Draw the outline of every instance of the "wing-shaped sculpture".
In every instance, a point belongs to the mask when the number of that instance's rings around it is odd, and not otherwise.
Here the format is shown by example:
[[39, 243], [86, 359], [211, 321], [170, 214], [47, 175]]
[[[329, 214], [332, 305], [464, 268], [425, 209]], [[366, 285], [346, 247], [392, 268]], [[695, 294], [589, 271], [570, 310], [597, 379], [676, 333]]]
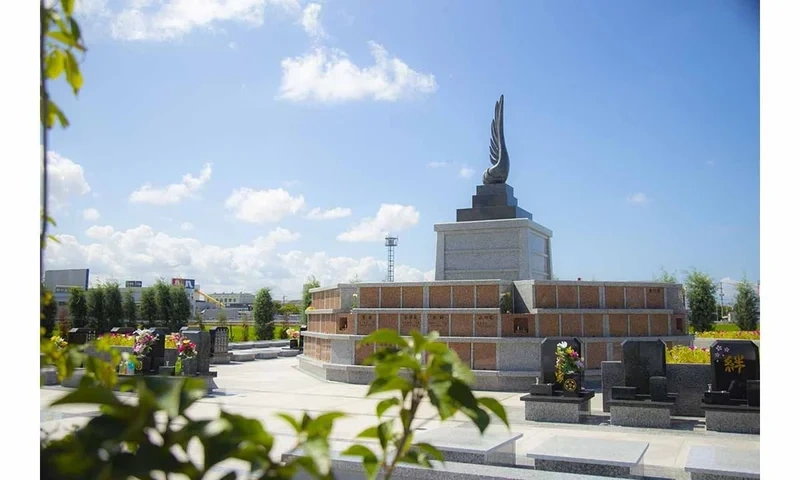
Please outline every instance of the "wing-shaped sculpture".
[[483, 181], [484, 185], [493, 184], [501, 184], [506, 182], [508, 176], [510, 164], [504, 138], [503, 117], [503, 112], [504, 98], [502, 94], [495, 106], [495, 114], [491, 126], [490, 157], [491, 166], [484, 172]]

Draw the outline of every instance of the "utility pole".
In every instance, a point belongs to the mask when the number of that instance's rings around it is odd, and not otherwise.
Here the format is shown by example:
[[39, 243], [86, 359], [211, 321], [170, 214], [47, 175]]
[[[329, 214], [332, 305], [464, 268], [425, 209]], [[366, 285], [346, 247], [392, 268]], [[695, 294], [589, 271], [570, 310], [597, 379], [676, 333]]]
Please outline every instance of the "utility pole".
[[719, 283], [720, 304], [720, 314], [719, 319], [721, 322], [724, 312], [724, 307], [723, 309], [724, 303], [724, 301], [723, 284], [721, 280]]

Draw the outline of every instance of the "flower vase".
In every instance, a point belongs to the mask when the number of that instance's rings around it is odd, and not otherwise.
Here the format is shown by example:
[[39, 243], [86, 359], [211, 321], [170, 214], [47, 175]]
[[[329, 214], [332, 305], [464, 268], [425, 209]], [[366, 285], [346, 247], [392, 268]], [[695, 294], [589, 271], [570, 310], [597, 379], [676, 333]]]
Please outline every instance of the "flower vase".
[[138, 358], [141, 365], [141, 373], [145, 374], [150, 372], [151, 371], [152, 363], [152, 358], [148, 356]]
[[578, 373], [570, 373], [568, 374], [564, 374], [564, 379], [562, 385], [562, 389], [564, 393], [564, 396], [577, 397], [581, 395], [582, 388], [581, 379], [581, 375]]
[[297, 339], [290, 339], [289, 343], [289, 347], [292, 349], [298, 349], [299, 347], [299, 343]]
[[178, 357], [175, 363], [174, 371], [176, 376], [181, 375], [182, 373], [183, 368], [182, 359]]

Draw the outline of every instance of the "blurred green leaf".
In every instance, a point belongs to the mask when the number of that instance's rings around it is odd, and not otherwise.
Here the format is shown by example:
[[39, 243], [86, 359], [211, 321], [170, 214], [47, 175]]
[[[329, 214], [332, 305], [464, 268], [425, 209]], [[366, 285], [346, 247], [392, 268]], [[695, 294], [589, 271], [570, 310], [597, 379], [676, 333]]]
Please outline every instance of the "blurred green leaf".
[[73, 404], [81, 404], [104, 405], [119, 406], [123, 404], [114, 394], [110, 389], [99, 387], [86, 387], [78, 389], [51, 403], [51, 406]]
[[296, 430], [294, 431], [298, 433], [302, 431], [302, 426], [299, 421], [297, 421], [294, 417], [286, 413], [280, 412], [276, 414], [276, 415], [284, 420], [292, 426]]
[[406, 348], [408, 347], [408, 342], [400, 336], [396, 330], [388, 329], [379, 329], [360, 341], [360, 345], [373, 344], [383, 344]]
[[443, 462], [445, 461], [442, 453], [436, 448], [432, 444], [421, 442], [413, 445], [413, 447], [421, 450], [427, 454], [430, 457], [438, 461]]
[[323, 475], [327, 475], [330, 469], [330, 465], [331, 461], [329, 448], [327, 442], [321, 438], [310, 438], [302, 446], [305, 454], [312, 459], [318, 472]]
[[83, 84], [83, 78], [77, 61], [71, 51], [65, 51], [66, 56], [64, 64], [68, 83], [71, 85], [74, 94], [77, 94]]
[[63, 10], [66, 15], [71, 16], [73, 12], [74, 6], [74, 0], [61, 0], [61, 5]]
[[376, 413], [379, 419], [385, 412], [385, 411], [393, 406], [399, 406], [400, 402], [398, 398], [394, 397], [386, 399], [379, 402], [376, 407]]
[[310, 421], [306, 429], [309, 436], [322, 436], [327, 438], [331, 431], [334, 421], [341, 418], [346, 417], [346, 414], [342, 412], [327, 412]]
[[378, 430], [378, 426], [371, 426], [361, 431], [355, 438], [371, 438], [378, 439], [379, 437]]
[[361, 457], [363, 466], [369, 480], [373, 480], [376, 478], [379, 467], [379, 462], [377, 457], [370, 449], [362, 445], [357, 444], [352, 445], [342, 452], [342, 456], [354, 456]]
[[388, 377], [376, 378], [370, 385], [367, 396], [383, 392], [395, 390], [401, 391], [404, 395], [412, 389], [412, 385], [404, 378], [396, 376], [394, 377]]
[[55, 49], [48, 54], [45, 61], [45, 70], [47, 78], [54, 79], [61, 75], [65, 68], [66, 55], [62, 49]]
[[482, 397], [477, 399], [478, 403], [483, 406], [487, 408], [503, 421], [506, 426], [510, 428], [505, 409], [503, 405], [498, 401], [491, 397]]

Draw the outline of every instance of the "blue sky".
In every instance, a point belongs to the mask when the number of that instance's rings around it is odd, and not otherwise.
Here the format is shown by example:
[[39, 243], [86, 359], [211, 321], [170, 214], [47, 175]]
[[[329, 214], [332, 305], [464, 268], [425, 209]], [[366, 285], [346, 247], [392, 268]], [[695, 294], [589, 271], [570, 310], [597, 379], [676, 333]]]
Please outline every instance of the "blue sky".
[[94, 278], [140, 279], [150, 284], [156, 277], [191, 276], [205, 290], [251, 290], [268, 285], [276, 296], [298, 297], [303, 280], [313, 273], [325, 283], [344, 282], [356, 275], [363, 280], [381, 280], [385, 273], [384, 231], [390, 229], [399, 235], [397, 281], [431, 278], [435, 262], [434, 223], [455, 221], [455, 210], [468, 207], [488, 161], [489, 129], [495, 100], [505, 94], [505, 133], [511, 164], [509, 180], [522, 207], [553, 232], [553, 266], [558, 279], [651, 280], [662, 268], [680, 272], [695, 266], [718, 279], [759, 279], [759, 10], [748, 2], [589, 2], [327, 1], [315, 3], [292, 0], [125, 1], [86, 0], [81, 18], [89, 49], [82, 66], [86, 83], [77, 100], [60, 84], [52, 91], [72, 123], [69, 129], [52, 134], [53, 201], [62, 243], [48, 250], [50, 268], [90, 268]]

